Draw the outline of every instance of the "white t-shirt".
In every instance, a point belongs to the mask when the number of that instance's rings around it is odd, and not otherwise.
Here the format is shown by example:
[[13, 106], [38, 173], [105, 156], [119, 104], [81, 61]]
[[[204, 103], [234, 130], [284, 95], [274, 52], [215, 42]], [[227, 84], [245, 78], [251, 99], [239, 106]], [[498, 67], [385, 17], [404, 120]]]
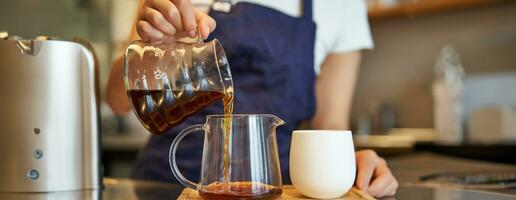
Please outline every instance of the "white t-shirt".
[[[321, 63], [325, 60], [326, 56], [332, 53], [340, 53], [373, 48], [373, 43], [368, 21], [366, 4], [363, 0], [313, 0], [313, 19], [317, 25], [315, 44], [315, 72], [319, 75]], [[243, 1], [257, 4], [275, 9], [283, 12], [289, 16], [299, 17], [303, 14], [301, 8], [302, 4], [302, 0], [233, 0], [230, 2], [235, 3]], [[207, 11], [213, 0], [192, 0], [193, 5], [202, 10]]]

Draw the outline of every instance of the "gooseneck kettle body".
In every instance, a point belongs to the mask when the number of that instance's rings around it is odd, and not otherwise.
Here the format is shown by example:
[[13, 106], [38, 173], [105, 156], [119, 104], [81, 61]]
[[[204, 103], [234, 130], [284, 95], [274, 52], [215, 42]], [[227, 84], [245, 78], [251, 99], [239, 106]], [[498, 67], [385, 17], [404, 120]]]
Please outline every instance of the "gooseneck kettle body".
[[46, 192], [97, 189], [101, 188], [101, 177], [99, 147], [98, 97], [96, 69], [96, 60], [91, 46], [78, 40], [74, 41], [55, 40], [48, 37], [38, 37], [34, 39], [23, 39], [19, 37], [9, 37], [4, 31], [0, 36], [0, 160], [0, 192]]

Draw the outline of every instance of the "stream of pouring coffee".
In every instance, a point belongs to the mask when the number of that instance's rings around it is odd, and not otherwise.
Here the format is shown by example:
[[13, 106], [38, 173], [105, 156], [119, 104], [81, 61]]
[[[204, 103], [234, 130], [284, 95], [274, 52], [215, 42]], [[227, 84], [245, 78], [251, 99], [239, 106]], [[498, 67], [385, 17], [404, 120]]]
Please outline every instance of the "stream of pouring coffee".
[[224, 141], [224, 147], [223, 168], [223, 182], [224, 186], [223, 187], [224, 192], [226, 192], [228, 188], [229, 178], [229, 167], [230, 163], [229, 156], [229, 144], [231, 124], [231, 115], [233, 111], [233, 105], [234, 99], [233, 88], [231, 88], [227, 91], [231, 91], [226, 93], [223, 99], [224, 109], [224, 126], [225, 130]]
[[[224, 192], [226, 192], [228, 187], [229, 187], [229, 180], [228, 182], [230, 160], [229, 159], [229, 144], [231, 124], [231, 117], [233, 110], [234, 95], [233, 90], [233, 86], [231, 85], [226, 88], [225, 95], [223, 98], [224, 110], [224, 126], [225, 130], [224, 137], [224, 145], [223, 168], [223, 184]], [[197, 27], [197, 42], [202, 43], [203, 41], [199, 27]]]

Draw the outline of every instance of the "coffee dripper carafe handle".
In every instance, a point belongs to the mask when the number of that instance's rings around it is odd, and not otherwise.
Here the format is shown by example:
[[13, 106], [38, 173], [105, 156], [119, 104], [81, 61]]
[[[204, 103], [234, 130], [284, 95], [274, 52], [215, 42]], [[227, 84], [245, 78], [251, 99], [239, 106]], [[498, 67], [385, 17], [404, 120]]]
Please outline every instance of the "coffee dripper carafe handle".
[[184, 186], [192, 189], [197, 190], [198, 184], [195, 183], [191, 181], [182, 175], [177, 166], [176, 157], [176, 151], [179, 144], [183, 138], [187, 135], [196, 131], [205, 131], [205, 125], [203, 124], [196, 124], [198, 125], [194, 125], [190, 126], [183, 130], [177, 135], [172, 144], [169, 151], [169, 164], [170, 168], [173, 173], [174, 177]]

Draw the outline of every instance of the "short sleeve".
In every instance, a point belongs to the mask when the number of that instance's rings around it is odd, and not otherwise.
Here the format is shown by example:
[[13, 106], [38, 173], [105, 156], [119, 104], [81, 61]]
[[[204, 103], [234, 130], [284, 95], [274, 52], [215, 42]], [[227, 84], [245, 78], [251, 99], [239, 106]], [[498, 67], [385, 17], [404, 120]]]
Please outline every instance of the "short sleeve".
[[366, 3], [362, 0], [314, 0], [313, 14], [314, 20], [317, 25], [315, 45], [315, 66], [314, 66], [316, 74], [319, 74], [321, 65], [324, 61], [327, 55], [333, 53], [341, 53], [355, 51], [365, 49], [371, 49], [374, 47], [368, 20]]
[[328, 53], [337, 52], [346, 52], [364, 49], [370, 49], [374, 47], [368, 20], [366, 3], [362, 0], [316, 0], [314, 6], [314, 17], [319, 29], [317, 33], [320, 37], [317, 39], [321, 39], [327, 48], [324, 50]]

